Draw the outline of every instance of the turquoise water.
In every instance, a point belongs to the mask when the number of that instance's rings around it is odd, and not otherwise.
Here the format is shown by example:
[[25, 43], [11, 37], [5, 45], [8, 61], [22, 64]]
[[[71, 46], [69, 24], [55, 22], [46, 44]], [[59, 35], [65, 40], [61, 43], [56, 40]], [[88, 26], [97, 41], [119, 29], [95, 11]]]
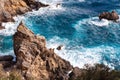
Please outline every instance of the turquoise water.
[[[119, 69], [120, 71], [120, 23], [116, 23], [109, 21], [105, 20], [99, 21], [98, 17], [97, 17], [100, 12], [106, 11], [110, 11], [115, 10], [120, 14], [120, 2], [117, 0], [112, 0], [106, 1], [102, 0], [98, 1], [94, 0], [88, 0], [84, 1], [76, 0], [77, 1], [71, 0], [63, 0], [65, 1], [60, 0], [59, 3], [61, 3], [61, 5], [57, 7], [56, 6], [57, 1], [55, 2], [51, 0], [51, 2], [53, 2], [50, 7], [44, 8], [42, 8], [38, 11], [28, 12], [30, 13], [25, 14], [24, 23], [36, 34], [45, 36], [47, 40], [47, 47], [50, 48], [55, 48], [60, 45], [64, 45], [64, 48], [60, 51], [55, 50], [56, 53], [63, 58], [69, 61], [70, 61], [73, 66], [83, 67], [85, 63], [86, 64], [102, 63], [109, 66], [114, 69]], [[5, 53], [8, 51], [12, 50], [12, 41], [11, 36], [6, 36], [2, 35], [1, 38], [2, 39], [0, 49], [1, 53]]]

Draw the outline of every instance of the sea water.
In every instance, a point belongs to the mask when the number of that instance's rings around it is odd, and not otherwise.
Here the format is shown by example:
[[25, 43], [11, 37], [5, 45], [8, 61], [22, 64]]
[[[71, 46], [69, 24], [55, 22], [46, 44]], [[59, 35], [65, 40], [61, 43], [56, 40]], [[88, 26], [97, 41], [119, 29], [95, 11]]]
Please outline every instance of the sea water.
[[[117, 0], [105, 0], [107, 1], [102, 0], [98, 1], [94, 0], [43, 0], [39, 0], [37, 1], [41, 1], [46, 4], [50, 4], [50, 6], [44, 8], [40, 8], [38, 11], [34, 11], [26, 13], [22, 19], [27, 27], [31, 29], [35, 34], [42, 35], [46, 37], [47, 43], [46, 47], [49, 48], [55, 48], [55, 50], [56, 54], [65, 59], [69, 61], [73, 66], [77, 66], [78, 67], [83, 68], [85, 64], [89, 64], [92, 65], [96, 63], [102, 63], [106, 65], [107, 65], [113, 69], [117, 69], [120, 70], [120, 24], [119, 22], [117, 23], [110, 21], [104, 19], [100, 21], [98, 17], [99, 13], [100, 13], [104, 11], [109, 11], [116, 10], [120, 15], [120, 2]], [[16, 30], [16, 27], [12, 27], [15, 25], [11, 23], [6, 23], [12, 25], [5, 29], [5, 31], [1, 31], [0, 34], [1, 34], [0, 39], [0, 53], [3, 54], [13, 54], [12, 36]], [[56, 48], [60, 45], [64, 45], [63, 46], [62, 50], [58, 51]], [[61, 4], [59, 5], [57, 7], [57, 4]], [[18, 24], [19, 22], [15, 23]]]

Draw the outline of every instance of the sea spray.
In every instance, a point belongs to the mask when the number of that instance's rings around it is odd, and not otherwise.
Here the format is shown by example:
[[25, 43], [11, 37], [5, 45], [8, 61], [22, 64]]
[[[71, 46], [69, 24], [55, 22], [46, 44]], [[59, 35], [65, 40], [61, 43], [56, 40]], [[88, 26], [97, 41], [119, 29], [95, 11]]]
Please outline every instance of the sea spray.
[[6, 22], [2, 23], [2, 27], [3, 26], [6, 28], [1, 30], [0, 31], [0, 35], [9, 36], [13, 35], [16, 31], [16, 29], [17, 27], [24, 17], [22, 16], [16, 16], [12, 18], [16, 21], [14, 22], [8, 22], [4, 23]]

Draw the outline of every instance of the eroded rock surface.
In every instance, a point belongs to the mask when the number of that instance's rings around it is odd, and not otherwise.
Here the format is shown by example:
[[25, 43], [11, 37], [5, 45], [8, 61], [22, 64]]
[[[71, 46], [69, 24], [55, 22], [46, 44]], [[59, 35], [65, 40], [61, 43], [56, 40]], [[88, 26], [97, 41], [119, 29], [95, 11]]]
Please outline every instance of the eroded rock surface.
[[46, 46], [46, 41], [44, 37], [42, 36], [34, 35], [34, 33], [25, 27], [26, 26], [22, 24], [24, 23], [20, 23], [20, 24], [17, 29], [17, 31], [14, 36], [13, 41], [14, 39], [14, 50], [17, 60], [17, 64], [16, 64], [19, 69], [21, 69], [21, 71], [25, 78], [28, 79], [32, 77], [33, 78], [36, 80], [67, 80], [68, 78], [68, 73], [72, 68], [72, 67], [68, 61], [66, 61], [58, 56], [54, 53], [54, 49], [47, 49]]
[[9, 22], [14, 21], [13, 18], [13, 16], [18, 15], [24, 14], [24, 13], [32, 10], [33, 9], [38, 9], [41, 7], [49, 6], [44, 4], [43, 4], [39, 2], [36, 2], [36, 0], [0, 0], [0, 24], [3, 22]]
[[112, 20], [115, 21], [119, 19], [119, 18], [118, 14], [114, 11], [110, 12], [104, 12], [99, 15], [99, 19], [101, 20], [102, 19]]

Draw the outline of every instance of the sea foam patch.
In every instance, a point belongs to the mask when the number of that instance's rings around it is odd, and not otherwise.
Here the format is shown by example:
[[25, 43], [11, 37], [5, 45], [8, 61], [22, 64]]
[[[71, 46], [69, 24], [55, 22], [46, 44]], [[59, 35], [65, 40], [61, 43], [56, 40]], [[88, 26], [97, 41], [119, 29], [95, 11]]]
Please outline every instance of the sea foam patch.
[[48, 16], [51, 15], [57, 15], [55, 14], [60, 13], [66, 10], [64, 9], [66, 8], [62, 7], [62, 4], [59, 4], [59, 5], [55, 3], [51, 3], [53, 4], [50, 4], [50, 6], [42, 8], [41, 7], [38, 11], [34, 10], [32, 12], [28, 12], [26, 16], [30, 16], [33, 15], [31, 16], [44, 15]]
[[105, 19], [102, 19], [101, 21], [98, 19], [93, 20], [91, 22], [92, 24], [100, 27], [104, 26], [108, 26], [109, 25], [109, 21]]
[[6, 27], [5, 28], [5, 29], [0, 30], [0, 35], [9, 36], [13, 35], [16, 31], [16, 29], [19, 24], [24, 17], [22, 16], [16, 16], [12, 18], [16, 21], [14, 22], [6, 22], [2, 23], [2, 26]]
[[63, 2], [63, 0], [35, 0], [41, 2], [45, 4], [48, 4], [59, 3]]
[[[112, 68], [113, 69], [115, 68], [113, 67], [117, 64], [115, 63], [113, 63], [112, 60], [116, 59], [118, 54], [116, 54], [116, 49], [115, 51], [114, 47], [101, 45], [102, 46], [92, 47], [91, 48], [80, 46], [72, 46], [68, 43], [70, 43], [70, 41], [66, 39], [64, 40], [59, 37], [55, 36], [57, 37], [54, 37], [51, 39], [47, 41], [47, 47], [50, 48], [54, 48], [55, 53], [56, 53], [61, 57], [69, 61], [70, 61], [71, 64], [75, 67], [83, 68], [85, 64], [88, 64], [93, 65], [97, 63], [102, 63]], [[65, 46], [60, 50], [55, 49], [60, 45], [61, 45]], [[117, 60], [117, 63], [119, 63], [119, 60]]]

